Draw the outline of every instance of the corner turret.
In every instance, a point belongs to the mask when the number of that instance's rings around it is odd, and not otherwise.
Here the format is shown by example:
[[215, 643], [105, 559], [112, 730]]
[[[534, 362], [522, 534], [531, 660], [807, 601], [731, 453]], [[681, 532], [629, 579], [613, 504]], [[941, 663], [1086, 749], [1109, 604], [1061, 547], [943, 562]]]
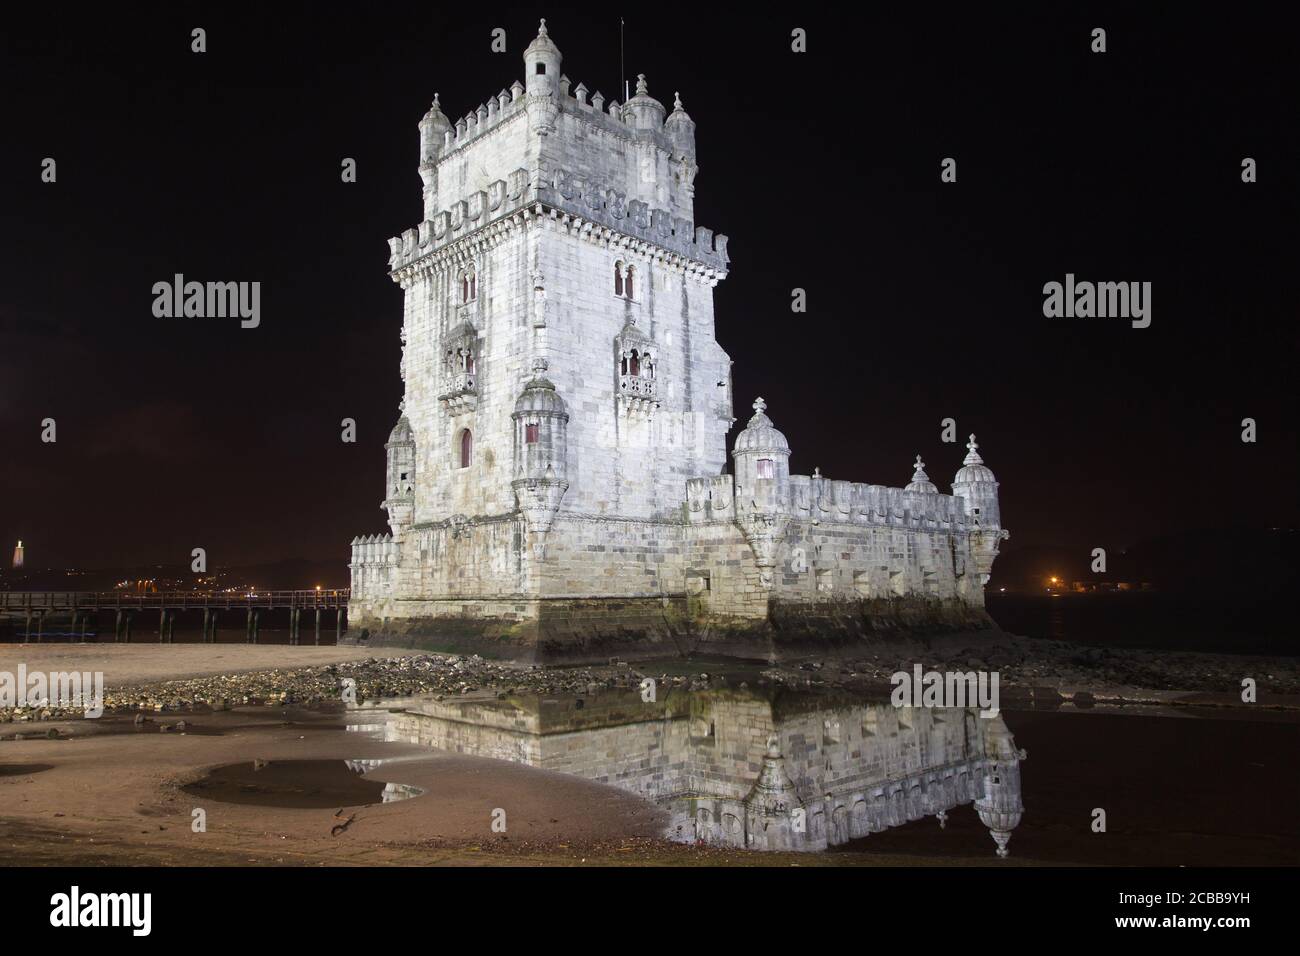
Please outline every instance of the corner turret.
[[416, 446], [412, 427], [404, 414], [394, 427], [385, 446], [387, 460], [386, 483], [386, 496], [382, 506], [388, 512], [391, 531], [394, 536], [398, 536], [412, 525], [414, 514]]
[[524, 52], [525, 70], [525, 90], [528, 95], [558, 97], [560, 87], [562, 55], [547, 33], [546, 21], [542, 18], [537, 36]]
[[961, 468], [955, 476], [952, 487], [954, 496], [962, 498], [972, 523], [971, 545], [981, 585], [988, 583], [992, 565], [999, 552], [1000, 542], [1009, 537], [1009, 532], [1002, 530], [998, 497], [999, 484], [978, 453], [975, 435], [971, 434], [967, 447], [968, 453]]
[[452, 128], [450, 122], [440, 109], [439, 96], [435, 93], [432, 105], [419, 124], [420, 148], [420, 158], [419, 173], [423, 183], [424, 220], [432, 219], [438, 210], [437, 183], [437, 166], [444, 144], [446, 132]]

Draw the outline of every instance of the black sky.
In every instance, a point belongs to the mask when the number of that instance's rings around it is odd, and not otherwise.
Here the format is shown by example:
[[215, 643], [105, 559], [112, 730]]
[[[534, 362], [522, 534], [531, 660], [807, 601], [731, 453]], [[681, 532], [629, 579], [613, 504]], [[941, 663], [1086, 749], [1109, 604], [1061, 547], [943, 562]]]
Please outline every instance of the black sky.
[[[912, 20], [804, 4], [774, 14], [702, 5], [629, 6], [626, 67], [669, 105], [676, 89], [698, 125], [697, 223], [731, 235], [732, 274], [716, 291], [718, 337], [733, 358], [739, 426], [757, 393], [792, 443], [794, 471], [893, 485], [907, 481], [917, 452], [945, 491], [965, 449], [939, 442], [943, 417], [976, 434], [999, 480], [1010, 545], [1118, 546], [1198, 525], [1296, 525], [1297, 142], [1292, 34], [1265, 12], [1144, 4], [1142, 11], [986, 6], [960, 15], [925, 5]], [[345, 561], [353, 535], [382, 531], [383, 442], [397, 415], [401, 291], [386, 277], [387, 238], [418, 222], [417, 124], [435, 91], [453, 121], [522, 75], [521, 54], [544, 15], [570, 78], [619, 100], [618, 6], [479, 5], [462, 14], [439, 6], [342, 8], [286, 3], [235, 12], [211, 3], [87, 10], [54, 4], [10, 9], [0, 46], [0, 542], [23, 537], [36, 567], [186, 562], [197, 545], [218, 565], [301, 557]], [[262, 327], [242, 331], [237, 320], [153, 318], [151, 285], [178, 272], [200, 280], [262, 281]], [[1138, 331], [1121, 319], [1044, 319], [1041, 286], [1070, 272], [1082, 279], [1153, 282], [1153, 325]], [[791, 288], [807, 289], [808, 315], [790, 314]], [[341, 158], [357, 158], [359, 183], [340, 183]], [[958, 183], [940, 183], [940, 159], [958, 159]], [[1257, 418], [1260, 442], [1242, 444], [1239, 421]], [[338, 440], [342, 417], [359, 422], [358, 444]], [[1089, 32], [1106, 27], [1109, 52], [1091, 54]], [[790, 53], [790, 30], [808, 30], [808, 53]], [[192, 27], [207, 29], [208, 53], [190, 53]], [[1259, 183], [1241, 183], [1240, 161], [1258, 160]], [[492, 28], [507, 30], [508, 53], [489, 52]], [[58, 443], [42, 444], [40, 421], [57, 419]], [[58, 183], [39, 181], [45, 156], [57, 159]]]

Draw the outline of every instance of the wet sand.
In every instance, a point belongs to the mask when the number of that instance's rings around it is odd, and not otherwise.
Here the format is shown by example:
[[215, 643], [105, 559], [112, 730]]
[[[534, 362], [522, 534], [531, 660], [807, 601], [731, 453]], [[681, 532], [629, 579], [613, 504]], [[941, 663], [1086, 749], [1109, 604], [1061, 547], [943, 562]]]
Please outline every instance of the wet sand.
[[29, 672], [49, 672], [80, 671], [103, 672], [106, 685], [121, 685], [264, 670], [314, 666], [373, 658], [410, 656], [413, 652], [396, 649], [324, 646], [163, 644], [0, 644], [0, 671], [17, 672], [19, 664], [24, 664]]

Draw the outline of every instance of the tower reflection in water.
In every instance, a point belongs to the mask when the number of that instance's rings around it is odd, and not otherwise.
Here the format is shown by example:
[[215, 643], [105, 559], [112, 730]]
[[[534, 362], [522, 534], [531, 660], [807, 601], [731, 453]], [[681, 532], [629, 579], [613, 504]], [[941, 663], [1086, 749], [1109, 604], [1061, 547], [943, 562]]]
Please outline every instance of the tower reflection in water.
[[983, 718], [975, 708], [897, 708], [888, 703], [865, 703], [850, 696], [779, 689], [674, 690], [647, 702], [636, 690], [606, 691], [583, 697], [518, 696], [488, 700], [407, 700], [383, 717], [385, 737], [452, 752], [509, 760], [609, 784], [664, 806], [671, 815], [670, 836], [677, 840], [760, 850], [817, 851], [931, 815], [944, 825], [949, 810], [970, 804], [993, 836], [998, 856], [1006, 856], [1011, 833], [1022, 817], [1019, 762], [1024, 759], [1002, 717]]

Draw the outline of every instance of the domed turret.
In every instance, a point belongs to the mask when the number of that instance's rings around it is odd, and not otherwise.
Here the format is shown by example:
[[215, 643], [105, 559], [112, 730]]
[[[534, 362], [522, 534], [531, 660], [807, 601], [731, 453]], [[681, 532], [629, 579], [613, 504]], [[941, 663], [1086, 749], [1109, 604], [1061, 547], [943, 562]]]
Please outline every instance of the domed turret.
[[661, 102], [649, 95], [647, 82], [644, 74], [638, 74], [636, 94], [624, 107], [624, 114], [630, 126], [637, 129], [659, 130], [664, 126], [666, 110]]
[[742, 511], [774, 513], [783, 510], [788, 497], [790, 447], [785, 437], [765, 414], [766, 402], [759, 396], [752, 405], [755, 411], [744, 430], [738, 434], [733, 447], [733, 454], [737, 508]]
[[432, 105], [419, 124], [420, 138], [420, 156], [421, 168], [436, 163], [443, 147], [445, 134], [452, 126], [440, 107], [439, 95], [435, 93]]
[[423, 184], [424, 220], [432, 219], [437, 213], [437, 163], [444, 145], [445, 133], [451, 128], [451, 124], [441, 110], [438, 95], [435, 94], [433, 104], [419, 124], [420, 150], [419, 174]]
[[681, 153], [692, 156], [695, 152], [695, 133], [696, 125], [684, 108], [679, 93], [674, 93], [674, 110], [668, 117], [664, 124], [664, 131], [669, 138]]
[[1001, 528], [997, 489], [999, 484], [978, 453], [975, 435], [971, 434], [967, 447], [969, 452], [953, 481], [953, 494], [965, 500], [967, 513], [971, 516], [974, 524], [983, 528]]
[[534, 368], [534, 377], [528, 381], [516, 400], [512, 417], [514, 424], [514, 489], [517, 503], [531, 531], [544, 534], [549, 529], [568, 485], [566, 475], [568, 411], [553, 382], [543, 376], [545, 362], [539, 359]]
[[738, 456], [744, 453], [768, 452], [788, 457], [790, 450], [789, 444], [782, 432], [776, 429], [771, 420], [765, 413], [767, 405], [763, 398], [759, 396], [751, 406], [756, 410], [744, 430], [738, 434], [733, 447], [733, 456]]
[[396, 536], [410, 526], [413, 520], [416, 455], [416, 444], [413, 429], [404, 414], [392, 430], [385, 448], [387, 459], [387, 479], [386, 496], [382, 506], [387, 510], [392, 533]]
[[545, 19], [541, 19], [537, 36], [524, 52], [525, 68], [525, 88], [528, 95], [554, 95], [558, 92], [561, 75], [562, 56], [557, 46], [548, 36]]
[[920, 455], [917, 455], [915, 463], [915, 469], [910, 483], [904, 487], [906, 491], [924, 493], [937, 493], [938, 489], [930, 479], [924, 470], [924, 464]]
[[1021, 792], [1020, 763], [1026, 756], [1023, 751], [1016, 748], [1014, 740], [1002, 717], [996, 716], [990, 718], [978, 717], [983, 735], [985, 762], [982, 795], [975, 801], [974, 805], [980, 819], [988, 829], [997, 846], [996, 854], [1003, 858], [1008, 856], [1007, 846], [1015, 827], [1021, 822], [1023, 811]]

